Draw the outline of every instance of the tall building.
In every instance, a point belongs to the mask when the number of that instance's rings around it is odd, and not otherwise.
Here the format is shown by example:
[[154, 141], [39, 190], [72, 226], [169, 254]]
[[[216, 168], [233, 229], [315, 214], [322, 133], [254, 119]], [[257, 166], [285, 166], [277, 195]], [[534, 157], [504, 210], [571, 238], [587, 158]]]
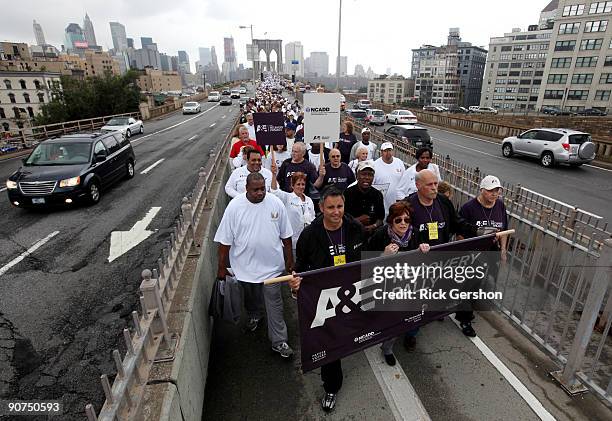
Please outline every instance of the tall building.
[[178, 51], [178, 65], [180, 70], [187, 73], [190, 73], [190, 68], [189, 57], [186, 51]]
[[414, 80], [401, 77], [389, 77], [382, 79], [368, 80], [368, 97], [371, 101], [382, 102], [386, 104], [398, 104], [403, 102], [410, 96], [412, 95], [414, 86]]
[[222, 68], [223, 74], [226, 80], [233, 80], [235, 71], [236, 72], [237, 69], [236, 54], [234, 46], [234, 42], [233, 37], [225, 38], [224, 39], [224, 62]]
[[325, 52], [311, 52], [309, 59], [310, 69], [310, 73], [316, 76], [325, 76], [329, 75], [329, 55]]
[[458, 59], [459, 59], [457, 73], [460, 79], [460, 90], [457, 105], [467, 107], [480, 104], [484, 71], [487, 57], [487, 50], [481, 47], [475, 46], [468, 42], [462, 42], [459, 28], [450, 28], [447, 40], [447, 45], [452, 45], [457, 47]]
[[141, 48], [145, 48], [148, 46], [153, 44], [153, 41], [151, 37], [141, 37]]
[[204, 67], [211, 63], [212, 61], [211, 51], [210, 48], [200, 47], [199, 48], [199, 65], [203, 67]]
[[125, 51], [129, 47], [133, 47], [133, 45], [128, 45], [128, 40], [126, 34], [125, 26], [118, 22], [109, 22], [110, 27], [113, 45], [115, 52], [121, 52]]
[[41, 46], [46, 45], [46, 43], [43, 31], [41, 25], [34, 20], [33, 21], [33, 30], [35, 35], [36, 43], [37, 45]]
[[214, 67], [218, 69], [218, 60], [215, 47], [213, 45], [211, 48], [211, 63]]
[[340, 68], [340, 77], [346, 77], [348, 72], [347, 71], [347, 67], [348, 61], [347, 56], [340, 56], [339, 66]]
[[612, 1], [603, 1], [581, 2], [587, 4], [577, 4], [576, 0], [559, 0], [558, 7], [552, 30], [541, 88], [539, 92], [536, 110], [546, 106], [554, 106], [571, 111], [577, 111], [587, 108], [595, 108], [612, 111], [611, 101], [612, 81], [612, 25], [609, 24], [612, 19]]
[[424, 45], [419, 48], [412, 50], [413, 54], [412, 58], [411, 73], [411, 77], [416, 79], [419, 73], [420, 65], [421, 60], [425, 58], [431, 58], [435, 53], [437, 47], [430, 45]]
[[132, 38], [127, 38], [127, 44], [128, 48], [134, 48], [134, 39]]
[[[294, 74], [299, 77], [304, 77], [304, 65], [305, 67], [304, 58], [303, 45], [298, 41], [286, 43], [285, 46], [285, 63], [284, 68], [286, 72], [293, 75]], [[297, 60], [297, 65], [292, 63]]]
[[362, 65], [360, 64], [355, 65], [354, 74], [357, 77], [364, 77], [366, 76], [365, 71]]
[[65, 30], [65, 49], [68, 51], [72, 50], [76, 47], [80, 47], [87, 46], [82, 29], [78, 24], [74, 23], [70, 23]]
[[86, 14], [83, 23], [83, 35], [89, 46], [93, 46], [97, 45], [94, 29], [93, 25], [87, 13]]
[[489, 47], [489, 53], [485, 69], [485, 77], [481, 96], [480, 105], [506, 110], [536, 110], [538, 98], [541, 89], [552, 30], [548, 29], [541, 29], [536, 25], [532, 25], [526, 32], [517, 27], [502, 37], [491, 37]]

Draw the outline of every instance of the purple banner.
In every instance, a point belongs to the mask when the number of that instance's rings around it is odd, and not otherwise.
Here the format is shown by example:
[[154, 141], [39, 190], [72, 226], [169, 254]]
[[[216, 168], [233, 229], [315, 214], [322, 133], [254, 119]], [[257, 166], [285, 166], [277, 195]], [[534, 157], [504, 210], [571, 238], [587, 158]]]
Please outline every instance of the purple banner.
[[[479, 287], [484, 277], [474, 276], [474, 282], [461, 276], [461, 281], [438, 274], [435, 279], [427, 278], [427, 272], [423, 269], [418, 278], [407, 280], [404, 287], [396, 278], [391, 278], [393, 285], [377, 280], [377, 274], [390, 267], [388, 273], [408, 266], [412, 268], [436, 268], [443, 269], [462, 268], [461, 273], [465, 273], [466, 266], [490, 268], [491, 249], [495, 238], [493, 234], [432, 247], [429, 253], [422, 253], [417, 250], [393, 255], [370, 258], [340, 266], [301, 273], [302, 281], [298, 296], [299, 328], [300, 326], [302, 370], [306, 372], [394, 337], [461, 309], [470, 304], [470, 300], [453, 299], [457, 294], [450, 293], [451, 299], [440, 300], [438, 295], [455, 291], [464, 293]], [[413, 297], [395, 306], [389, 302], [389, 292], [403, 292], [412, 288]], [[436, 293], [432, 300], [432, 294], [422, 297], [418, 296], [421, 290]], [[380, 299], [384, 292], [386, 299]]]
[[284, 126], [284, 116], [282, 112], [277, 112], [275, 113], [254, 113], [253, 116], [257, 143], [261, 146], [274, 145], [286, 145], [286, 136]]

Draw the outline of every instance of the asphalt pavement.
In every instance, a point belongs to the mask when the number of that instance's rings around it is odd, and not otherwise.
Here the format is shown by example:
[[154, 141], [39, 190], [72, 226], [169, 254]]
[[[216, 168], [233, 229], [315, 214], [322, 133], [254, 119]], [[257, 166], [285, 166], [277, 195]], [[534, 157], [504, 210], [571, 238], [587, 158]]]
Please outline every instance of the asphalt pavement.
[[[538, 161], [522, 157], [504, 158], [501, 153], [501, 144], [492, 139], [481, 138], [449, 131], [430, 126], [426, 126], [432, 138], [434, 153], [444, 157], [449, 156], [453, 159], [475, 168], [478, 167], [483, 175], [493, 174], [499, 177], [502, 182], [508, 182], [515, 185], [519, 184], [542, 195], [595, 214], [602, 217], [605, 222], [612, 223], [612, 210], [610, 199], [612, 195], [612, 170], [591, 165], [584, 165], [580, 167], [558, 166], [551, 168], [543, 168]], [[384, 130], [392, 125], [387, 123], [384, 127], [376, 126], [371, 128], [379, 131]]]
[[[183, 116], [180, 111], [145, 123], [145, 133], [131, 138], [136, 157], [136, 175], [133, 179], [122, 181], [103, 193], [100, 203], [92, 207], [79, 206], [50, 210], [24, 210], [13, 207], [4, 193], [0, 205], [4, 223], [0, 227], [0, 362], [0, 398], [61, 400], [64, 406], [63, 420], [83, 420], [85, 403], [92, 402], [98, 412], [104, 400], [99, 378], [102, 373], [115, 373], [111, 351], [118, 347], [124, 355], [122, 329], [130, 324], [131, 311], [137, 309], [137, 291], [141, 281], [140, 274], [143, 269], [155, 267], [165, 240], [169, 239], [170, 233], [178, 215], [182, 197], [189, 193], [196, 182], [198, 170], [208, 160], [210, 151], [228, 135], [238, 114], [238, 105], [220, 106], [216, 103], [202, 103], [202, 113]], [[128, 231], [154, 207], [161, 207], [147, 228], [155, 232], [147, 239], [112, 262], [108, 262], [111, 232]], [[0, 178], [4, 179], [21, 164], [20, 158], [0, 162]]]

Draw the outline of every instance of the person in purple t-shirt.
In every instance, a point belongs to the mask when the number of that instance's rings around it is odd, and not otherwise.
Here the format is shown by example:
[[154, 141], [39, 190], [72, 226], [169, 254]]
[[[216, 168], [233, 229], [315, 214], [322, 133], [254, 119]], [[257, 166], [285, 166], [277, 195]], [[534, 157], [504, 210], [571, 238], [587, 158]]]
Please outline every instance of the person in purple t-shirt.
[[323, 181], [323, 171], [317, 171], [316, 167], [311, 162], [307, 161], [304, 157], [306, 146], [303, 142], [297, 142], [293, 144], [291, 151], [291, 158], [286, 159], [281, 165], [278, 171], [277, 177], [278, 183], [283, 191], [288, 192], [292, 192], [291, 184], [290, 180], [292, 175], [297, 172], [301, 172], [305, 174], [307, 178], [306, 192], [310, 192], [310, 186], [312, 185], [317, 188], [321, 188]]
[[342, 131], [339, 135], [339, 140], [336, 144], [336, 147], [340, 150], [341, 156], [341, 161], [347, 165], [350, 161], [350, 153], [352, 148], [357, 142], [357, 138], [353, 132], [354, 128], [353, 124], [349, 121], [345, 121], [342, 127]]
[[[497, 231], [502, 231], [507, 230], [508, 226], [507, 212], [503, 201], [499, 198], [502, 188], [500, 181], [496, 176], [488, 175], [482, 179], [480, 186], [480, 192], [478, 196], [465, 203], [459, 211], [459, 215], [472, 225], [479, 229], [493, 229]], [[455, 316], [456, 320], [460, 322], [463, 333], [467, 336], [475, 337], [476, 333], [471, 324], [474, 317], [473, 311], [470, 310], [466, 311], [458, 311]], [[501, 250], [501, 262], [506, 262], [507, 244], [507, 236], [502, 236], [499, 240], [499, 244], [494, 245], [494, 250]], [[468, 235], [467, 238], [472, 237]]]
[[343, 191], [356, 180], [353, 172], [347, 164], [341, 161], [341, 152], [335, 148], [329, 151], [329, 158], [330, 162], [324, 166], [323, 177], [323, 183], [320, 187], [315, 184], [318, 188], [322, 189], [331, 184], [333, 184], [341, 191]]

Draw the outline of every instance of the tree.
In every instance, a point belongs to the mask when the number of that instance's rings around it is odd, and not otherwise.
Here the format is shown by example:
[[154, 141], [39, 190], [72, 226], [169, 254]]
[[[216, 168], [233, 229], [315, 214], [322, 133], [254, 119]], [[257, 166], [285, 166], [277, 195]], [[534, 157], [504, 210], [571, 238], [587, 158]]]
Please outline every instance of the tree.
[[134, 71], [128, 71], [125, 75], [118, 76], [107, 73], [101, 77], [96, 76], [81, 80], [68, 76], [61, 76], [61, 86], [53, 86], [51, 90], [52, 101], [41, 106], [41, 112], [35, 119], [37, 125], [43, 125], [66, 121], [76, 120], [138, 111], [140, 99], [140, 90], [136, 83], [139, 74]]

